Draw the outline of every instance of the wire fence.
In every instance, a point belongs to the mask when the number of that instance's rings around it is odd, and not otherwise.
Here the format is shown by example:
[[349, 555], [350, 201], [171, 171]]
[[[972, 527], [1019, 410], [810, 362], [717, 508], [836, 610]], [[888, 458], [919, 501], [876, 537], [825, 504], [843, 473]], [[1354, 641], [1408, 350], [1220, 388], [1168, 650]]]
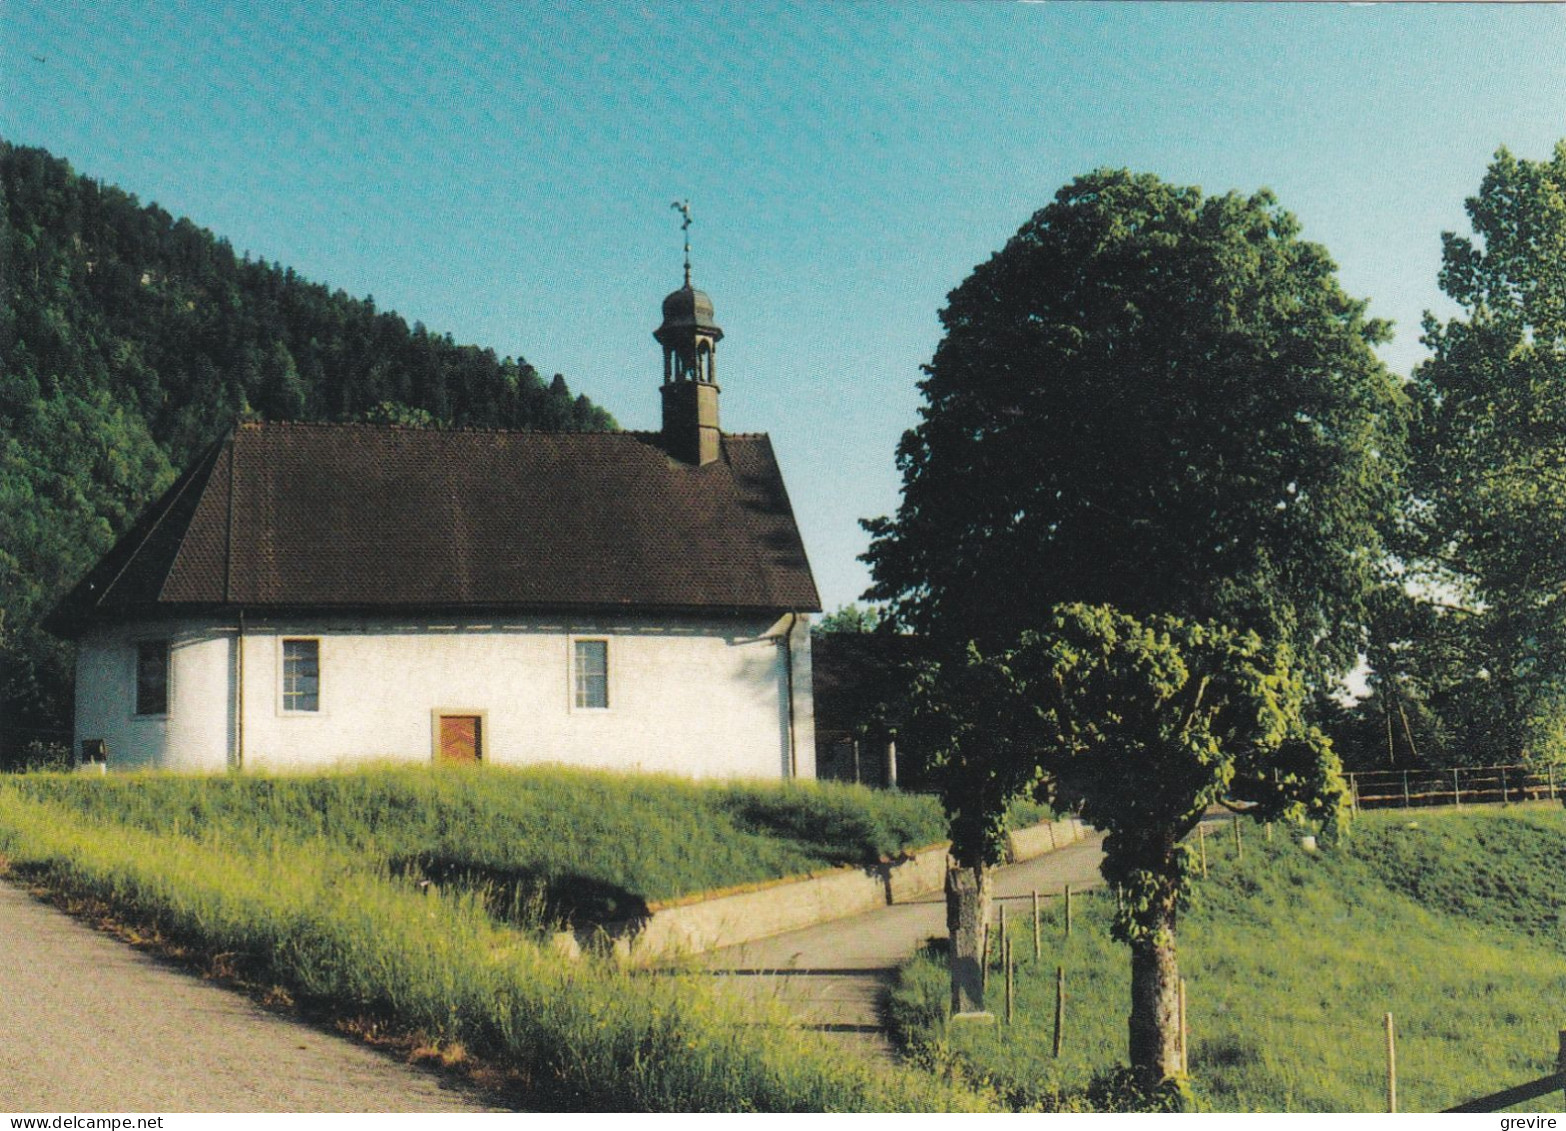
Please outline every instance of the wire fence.
[[[1035, 891], [994, 898], [993, 917], [984, 924], [980, 943], [984, 993], [989, 995], [992, 972], [1003, 995], [995, 1003], [995, 1013], [970, 1014], [965, 1017], [987, 1019], [994, 1025], [996, 1038], [1002, 1040], [1019, 1018], [1016, 980], [1027, 966], [1042, 970], [1044, 979], [1054, 967], [1053, 1025], [1046, 1019], [1039, 1039], [1049, 1035], [1053, 1058], [1059, 1060], [1068, 1037], [1066, 1024], [1067, 984], [1071, 966], [1059, 960], [1058, 946], [1072, 936], [1072, 897], [1108, 895], [1102, 885], [1087, 889], [1067, 884], [1059, 891]], [[1381, 1036], [1386, 1112], [1400, 1111], [1397, 1043], [1412, 1035], [1416, 1050], [1432, 1036], [1416, 1027], [1411, 1033], [1400, 1033], [1389, 1010], [1377, 1026], [1367, 1018], [1327, 1019], [1318, 1008], [1298, 1009], [1285, 1002], [1264, 1017], [1268, 1026], [1338, 1032], [1342, 1040], [1366, 1045], [1373, 1030]], [[1538, 1078], [1444, 1109], [1455, 1113], [1494, 1113], [1560, 1092], [1566, 1101], [1566, 1030], [1558, 1032], [1558, 1050], [1553, 1070]], [[1180, 977], [1178, 984], [1175, 1036], [1181, 1072], [1191, 1073], [1187, 981]], [[1063, 901], [1064, 915], [1059, 914], [1060, 902], [1053, 909], [1052, 922], [1041, 920], [1041, 908], [1054, 901]], [[1239, 862], [1241, 841], [1237, 830], [1233, 855], [1227, 858]], [[1543, 774], [1546, 791], [1556, 786], [1548, 770]], [[1047, 957], [1041, 944], [1048, 933], [1052, 952]], [[1031, 1002], [1035, 1010], [1042, 1008], [1036, 994]]]
[[1347, 775], [1354, 809], [1398, 807], [1408, 808], [1443, 805], [1504, 804], [1528, 801], [1557, 800], [1566, 794], [1566, 771], [1552, 764], [1545, 766], [1512, 765], [1439, 769], [1411, 769], [1355, 772]]

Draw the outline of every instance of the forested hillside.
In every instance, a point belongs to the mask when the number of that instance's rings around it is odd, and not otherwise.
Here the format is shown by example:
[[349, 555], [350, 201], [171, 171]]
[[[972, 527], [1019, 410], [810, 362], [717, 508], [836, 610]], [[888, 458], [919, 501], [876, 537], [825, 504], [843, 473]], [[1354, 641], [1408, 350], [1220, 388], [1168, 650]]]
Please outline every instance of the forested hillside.
[[583, 396], [572, 396], [562, 376], [546, 383], [529, 364], [434, 333], [363, 300], [306, 280], [279, 264], [237, 256], [228, 242], [193, 223], [80, 174], [45, 151], [0, 144], [0, 596], [0, 760], [15, 759], [24, 744], [68, 728], [70, 649], [38, 629], [39, 619], [194, 455], [240, 416], [306, 420], [363, 419], [556, 430], [615, 429], [613, 417]]

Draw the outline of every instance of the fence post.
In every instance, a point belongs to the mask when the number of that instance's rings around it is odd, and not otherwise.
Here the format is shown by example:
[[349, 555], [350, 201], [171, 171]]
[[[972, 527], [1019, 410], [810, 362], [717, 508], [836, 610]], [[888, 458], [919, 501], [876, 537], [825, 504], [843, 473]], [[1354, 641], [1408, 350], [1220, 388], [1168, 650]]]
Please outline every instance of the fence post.
[[1003, 934], [1002, 944], [1005, 966], [1005, 1020], [1008, 1025], [1012, 1024], [1014, 1012], [1014, 980], [1013, 949], [1011, 940]]
[[1007, 929], [1006, 905], [1002, 902], [999, 909], [999, 944], [997, 948], [998, 955], [1004, 967], [1009, 960], [1009, 933]]
[[1500, 775], [1502, 798], [1502, 802], [1503, 806], [1509, 804], [1509, 798], [1506, 775], [1506, 767], [1502, 766], [1500, 769]]
[[1232, 825], [1237, 857], [1237, 862], [1243, 862], [1243, 844], [1240, 823], [1237, 815], [1232, 818]]
[[1406, 769], [1402, 771], [1402, 784], [1404, 803], [1405, 809], [1410, 807], [1410, 800], [1408, 776], [1408, 772]]
[[1396, 1063], [1394, 1022], [1392, 1012], [1387, 1012], [1384, 1017], [1387, 1076], [1387, 1112], [1397, 1113]]
[[1033, 940], [1034, 957], [1037, 962], [1041, 957], [1040, 922], [1040, 906], [1038, 889], [1033, 889], [1032, 894]]
[[1549, 791], [1551, 800], [1556, 800], [1555, 768], [1553, 763], [1548, 766], [1549, 784]]
[[1199, 823], [1198, 827], [1201, 869], [1203, 878], [1208, 877], [1208, 866], [1206, 844], [1205, 825]]
[[1563, 1100], [1566, 1101], [1566, 1029], [1561, 1029], [1558, 1035], [1558, 1052], [1556, 1068], [1561, 1079]]
[[[1183, 1075], [1189, 1076], [1187, 1004], [1187, 986], [1186, 979], [1180, 978], [1178, 984], [1178, 1012], [1179, 1034], [1180, 1069]], [[1563, 1033], [1563, 1048], [1566, 1048], [1566, 1033]]]
[[1004, 967], [1006, 953], [1007, 932], [1006, 927], [1006, 908], [1004, 902], [1000, 902], [998, 913], [998, 936], [995, 948], [996, 952], [996, 957]]
[[1566, 1101], [1566, 1029], [1561, 1029], [1558, 1035], [1557, 1073], [1561, 1078], [1563, 1101]]
[[1452, 771], [1454, 787], [1454, 803], [1459, 810], [1461, 809], [1461, 800], [1458, 770], [1455, 766]]
[[1360, 798], [1357, 778], [1357, 774], [1351, 773], [1349, 776], [1349, 780], [1351, 796], [1351, 805], [1352, 811], [1356, 816], [1360, 811]]
[[1065, 993], [1065, 983], [1064, 968], [1061, 964], [1057, 969], [1055, 1015], [1054, 1020], [1053, 1055], [1057, 1060], [1060, 1056], [1062, 1048]]

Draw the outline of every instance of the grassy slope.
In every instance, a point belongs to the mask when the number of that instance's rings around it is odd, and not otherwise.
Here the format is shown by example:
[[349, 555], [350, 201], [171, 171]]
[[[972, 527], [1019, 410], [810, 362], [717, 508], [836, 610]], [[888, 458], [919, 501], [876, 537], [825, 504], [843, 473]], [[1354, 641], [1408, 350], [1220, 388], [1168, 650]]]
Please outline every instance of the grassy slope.
[[[889, 843], [930, 839], [923, 824], [897, 824], [928, 802], [867, 796], [853, 790], [703, 787], [560, 773], [433, 773], [426, 770], [286, 779], [136, 779], [0, 778], [0, 863], [54, 890], [103, 901], [127, 921], [219, 963], [250, 981], [367, 1027], [410, 1033], [498, 1070], [542, 1110], [975, 1110], [985, 1102], [973, 1093], [913, 1073], [858, 1063], [765, 1007], [726, 1000], [701, 976], [640, 976], [593, 957], [573, 962], [496, 919], [484, 900], [449, 884], [424, 892], [387, 865], [391, 857], [417, 851], [479, 854], [564, 879], [596, 868], [650, 893], [673, 893], [716, 874], [706, 852], [766, 854], [766, 870], [884, 850]], [[811, 837], [848, 826], [863, 835], [860, 841], [809, 843]], [[793, 831], [770, 850], [754, 823]], [[623, 837], [612, 851], [597, 841]]]
[[763, 881], [843, 864], [860, 864], [943, 839], [944, 819], [934, 798], [837, 785], [707, 784], [675, 779], [552, 769], [507, 770], [417, 767], [288, 777], [134, 776], [87, 780], [66, 775], [26, 775], [8, 783], [23, 796], [56, 801], [87, 820], [211, 840], [248, 853], [318, 841], [347, 853], [356, 866], [398, 874], [418, 873], [451, 886], [486, 886], [501, 907], [543, 888], [552, 914], [587, 921], [637, 914], [649, 903], [722, 887]]
[[[1436, 1110], [1547, 1074], [1553, 1066], [1557, 1031], [1566, 1020], [1566, 814], [1557, 809], [1365, 815], [1345, 845], [1309, 858], [1279, 834], [1270, 845], [1249, 828], [1244, 863], [1237, 863], [1229, 836], [1209, 840], [1213, 871], [1181, 925], [1181, 969], [1189, 984], [1192, 1074], [1198, 1099], [1213, 1110], [1286, 1111], [1384, 1111], [1383, 1013], [1391, 1010], [1397, 1020], [1400, 1106], [1405, 1111]], [[1064, 944], [1058, 917], [1045, 925], [1042, 960], [1034, 966], [1029, 932], [1019, 932], [1019, 1018], [1009, 1032], [949, 1034], [939, 1016], [946, 993], [944, 970], [927, 955], [907, 968], [895, 1005], [896, 1017], [940, 1056], [954, 1056], [1028, 1102], [1059, 1086], [1070, 1094], [1124, 1059], [1129, 977], [1129, 954], [1106, 938], [1110, 908], [1102, 897], [1088, 900]], [[1068, 969], [1067, 1049], [1059, 1062], [1050, 1057], [1056, 964]], [[1559, 1094], [1518, 1110], [1559, 1110]]]

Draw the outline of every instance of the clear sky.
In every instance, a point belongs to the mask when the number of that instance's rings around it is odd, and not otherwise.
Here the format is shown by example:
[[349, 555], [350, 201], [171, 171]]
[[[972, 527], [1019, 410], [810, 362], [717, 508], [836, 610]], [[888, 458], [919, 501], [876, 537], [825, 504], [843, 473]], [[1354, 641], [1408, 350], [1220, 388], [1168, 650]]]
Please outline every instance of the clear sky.
[[1467, 229], [1462, 207], [1498, 146], [1538, 159], [1566, 134], [1566, 7], [1543, 5], [758, 3], [132, 3], [0, 0], [0, 135], [68, 158], [78, 170], [194, 220], [251, 252], [468, 341], [560, 373], [632, 428], [657, 428], [660, 355], [651, 337], [662, 297], [681, 281], [677, 197], [692, 200], [694, 280], [713, 297], [724, 337], [719, 368], [725, 429], [772, 433], [827, 609], [855, 599], [866, 585], [858, 518], [891, 512], [897, 504], [896, 440], [917, 421], [919, 367], [933, 353], [944, 296], [1077, 173], [1119, 165], [1216, 192], [1270, 187], [1339, 264], [1344, 286], [1398, 326], [1387, 363], [1405, 375], [1418, 358], [1421, 311], [1448, 311], [1436, 286], [1441, 231]]

